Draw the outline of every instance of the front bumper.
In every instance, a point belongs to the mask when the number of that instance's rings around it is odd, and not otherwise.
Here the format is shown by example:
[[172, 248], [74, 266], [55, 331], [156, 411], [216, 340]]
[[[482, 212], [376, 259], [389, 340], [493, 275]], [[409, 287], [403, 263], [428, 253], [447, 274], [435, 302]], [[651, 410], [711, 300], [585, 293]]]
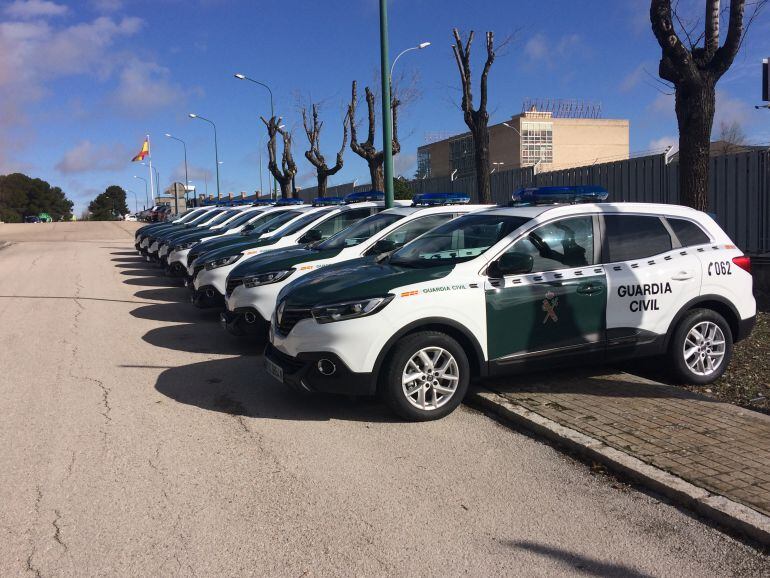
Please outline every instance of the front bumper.
[[224, 307], [224, 297], [214, 286], [206, 285], [197, 289], [193, 288], [191, 292], [190, 300], [192, 304], [199, 308], [215, 308]]
[[[268, 344], [264, 354], [266, 359], [281, 368], [283, 375], [283, 383], [299, 391], [304, 391], [353, 395], [374, 395], [376, 391], [376, 381], [372, 373], [356, 373], [351, 371], [340, 358], [334, 354], [325, 352], [304, 352], [295, 357], [290, 356], [280, 351], [271, 344]], [[333, 373], [329, 375], [324, 375], [319, 368], [319, 362], [324, 362], [320, 365], [328, 372], [333, 369]]]
[[225, 310], [220, 315], [220, 323], [224, 329], [233, 335], [241, 337], [244, 336], [252, 336], [266, 339], [268, 334], [269, 323], [262, 318], [255, 310], [246, 308], [233, 311]]

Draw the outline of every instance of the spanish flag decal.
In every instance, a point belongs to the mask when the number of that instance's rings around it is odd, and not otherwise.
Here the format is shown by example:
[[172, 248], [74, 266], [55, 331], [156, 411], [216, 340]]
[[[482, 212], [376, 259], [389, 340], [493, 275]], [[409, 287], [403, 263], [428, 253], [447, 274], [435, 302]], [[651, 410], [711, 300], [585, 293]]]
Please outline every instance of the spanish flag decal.
[[145, 140], [140, 151], [132, 160], [132, 162], [143, 161], [149, 154], [149, 140], [145, 138]]

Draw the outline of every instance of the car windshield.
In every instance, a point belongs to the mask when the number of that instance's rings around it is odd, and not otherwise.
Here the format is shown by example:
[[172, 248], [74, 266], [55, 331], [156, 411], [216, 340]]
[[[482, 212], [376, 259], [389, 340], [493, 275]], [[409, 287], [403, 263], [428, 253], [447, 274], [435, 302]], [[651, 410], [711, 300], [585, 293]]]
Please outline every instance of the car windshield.
[[335, 208], [328, 208], [317, 211], [313, 211], [308, 214], [304, 214], [302, 217], [298, 218], [284, 229], [281, 233], [281, 236], [291, 235], [299, 231], [309, 224], [321, 217], [333, 211]]
[[342, 249], [349, 247], [356, 246], [397, 221], [405, 217], [405, 215], [379, 213], [366, 218], [359, 222], [341, 231], [319, 244], [312, 247], [317, 250]]
[[201, 224], [207, 221], [212, 218], [216, 215], [220, 214], [223, 210], [221, 209], [217, 209], [211, 210], [204, 211], [204, 213], [189, 221], [185, 224], [194, 225]]
[[303, 214], [301, 211], [291, 211], [271, 212], [258, 219], [253, 223], [249, 224], [241, 233], [251, 236], [260, 236], [274, 231], [294, 219]]
[[234, 209], [229, 209], [231, 210], [226, 210], [218, 216], [211, 221], [206, 224], [210, 226], [215, 226], [221, 224], [239, 214], [241, 211]]
[[394, 265], [410, 267], [429, 267], [447, 264], [452, 264], [470, 260], [484, 253], [493, 245], [530, 220], [529, 218], [502, 214], [474, 214], [461, 217], [436, 228], [408, 244], [393, 254], [390, 262]]
[[256, 211], [250, 210], [252, 211], [242, 211], [242, 214], [237, 217], [228, 223], [227, 224], [227, 229], [231, 229], [239, 226], [254, 218], [259, 213]]

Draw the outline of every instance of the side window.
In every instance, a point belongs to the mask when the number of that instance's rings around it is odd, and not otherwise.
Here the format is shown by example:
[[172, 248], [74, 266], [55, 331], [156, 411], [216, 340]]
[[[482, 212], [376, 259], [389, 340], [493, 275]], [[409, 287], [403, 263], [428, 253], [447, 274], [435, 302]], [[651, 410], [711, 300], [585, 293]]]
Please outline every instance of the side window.
[[682, 246], [685, 247], [710, 243], [712, 239], [696, 224], [687, 220], [667, 217], [667, 221], [674, 231]]
[[448, 214], [436, 214], [416, 219], [395, 230], [382, 239], [392, 241], [398, 248], [428, 231], [452, 219], [454, 215]]
[[326, 239], [371, 214], [370, 210], [365, 207], [360, 209], [353, 209], [348, 211], [344, 211], [330, 218], [313, 228], [318, 229], [321, 233], [321, 238]]
[[671, 236], [659, 217], [655, 216], [615, 215], [607, 215], [605, 218], [608, 252], [607, 262], [616, 262], [640, 259], [667, 252], [672, 249]]
[[508, 249], [507, 253], [515, 252], [530, 255], [533, 259], [533, 272], [542, 272], [590, 265], [594, 264], [594, 246], [593, 219], [589, 216], [563, 219], [543, 225], [535, 229], [517, 241]]

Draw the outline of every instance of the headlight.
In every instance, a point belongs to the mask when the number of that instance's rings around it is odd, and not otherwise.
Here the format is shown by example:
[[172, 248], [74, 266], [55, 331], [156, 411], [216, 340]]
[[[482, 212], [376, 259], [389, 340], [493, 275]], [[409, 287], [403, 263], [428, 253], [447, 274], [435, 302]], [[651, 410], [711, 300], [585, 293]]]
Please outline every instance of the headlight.
[[175, 246], [173, 250], [175, 251], [179, 251], [188, 249], [192, 247], [193, 245], [197, 243], [197, 241], [190, 241], [188, 242], [179, 244]]
[[296, 269], [287, 269], [289, 270], [284, 270], [269, 272], [247, 277], [244, 278], [244, 286], [247, 288], [252, 288], [263, 285], [275, 283], [283, 280], [290, 276]]
[[366, 316], [377, 312], [386, 306], [394, 297], [394, 295], [388, 295], [384, 297], [378, 297], [334, 304], [319, 306], [312, 309], [312, 315], [318, 323], [328, 323], [355, 318]]
[[239, 260], [243, 254], [239, 254], [233, 255], [215, 260], [205, 264], [205, 269], [210, 270], [232, 264]]

